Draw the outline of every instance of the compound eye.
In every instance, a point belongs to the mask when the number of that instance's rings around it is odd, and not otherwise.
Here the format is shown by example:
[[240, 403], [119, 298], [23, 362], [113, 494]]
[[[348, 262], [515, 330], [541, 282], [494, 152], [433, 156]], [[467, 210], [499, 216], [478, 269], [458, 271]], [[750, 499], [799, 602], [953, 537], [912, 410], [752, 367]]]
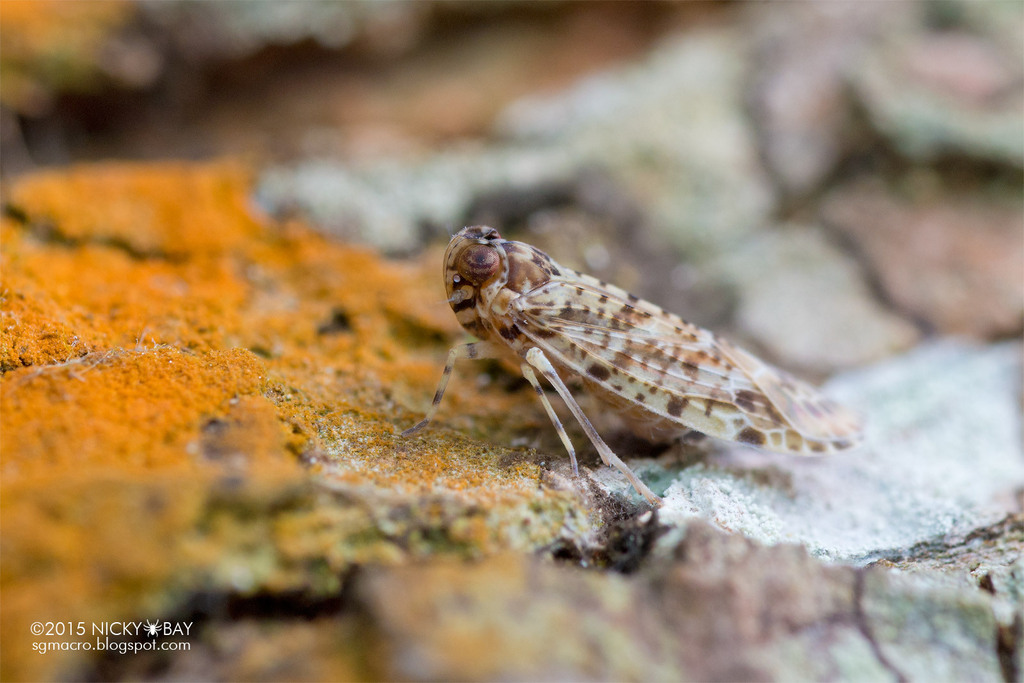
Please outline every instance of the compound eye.
[[481, 285], [497, 273], [500, 266], [500, 259], [496, 249], [488, 245], [475, 244], [466, 248], [458, 258], [457, 269], [460, 276], [474, 285]]

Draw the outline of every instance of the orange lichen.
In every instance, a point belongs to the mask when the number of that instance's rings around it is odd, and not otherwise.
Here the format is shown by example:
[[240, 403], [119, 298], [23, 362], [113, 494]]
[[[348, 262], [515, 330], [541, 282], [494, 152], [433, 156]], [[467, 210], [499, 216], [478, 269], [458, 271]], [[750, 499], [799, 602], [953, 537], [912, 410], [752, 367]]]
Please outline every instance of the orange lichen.
[[8, 373], [0, 387], [4, 409], [0, 422], [4, 434], [17, 434], [17, 443], [4, 448], [3, 477], [45, 475], [68, 467], [115, 466], [121, 470], [188, 464], [190, 452], [198, 449], [199, 434], [206, 420], [226, 412], [233, 397], [259, 393], [265, 380], [262, 364], [252, 353], [240, 350], [218, 351], [199, 357], [170, 348], [143, 351], [115, 351], [87, 356], [69, 363]]
[[218, 164], [197, 167], [180, 163], [167, 162], [132, 168], [130, 173], [121, 165], [82, 165], [66, 170], [44, 171], [21, 180], [12, 189], [7, 203], [39, 229], [50, 231], [62, 240], [108, 243], [123, 247], [131, 253], [182, 258], [220, 252], [240, 245], [261, 232], [262, 226], [249, 210], [246, 192], [251, 178], [244, 168], [231, 164]]
[[[439, 552], [469, 555], [548, 544], [570, 524], [587, 525], [585, 514], [573, 515], [574, 495], [541, 485], [541, 471], [527, 451], [480, 444], [443, 428], [446, 423], [470, 430], [543, 424], [531, 392], [483, 391], [461, 374], [454, 379], [437, 427], [412, 440], [396, 437], [428, 405], [446, 350], [459, 332], [437, 277], [437, 252], [416, 263], [387, 263], [365, 249], [340, 245], [295, 222], [276, 224], [250, 212], [248, 171], [230, 164], [103, 164], [25, 177], [7, 188], [8, 216], [0, 220], [0, 437], [2, 584], [3, 679], [50, 677], [70, 660], [32, 655], [27, 627], [32, 621], [154, 617], [180, 590], [337, 590], [341, 571], [354, 562], [393, 562]], [[495, 443], [508, 443], [508, 431], [494, 435]]]

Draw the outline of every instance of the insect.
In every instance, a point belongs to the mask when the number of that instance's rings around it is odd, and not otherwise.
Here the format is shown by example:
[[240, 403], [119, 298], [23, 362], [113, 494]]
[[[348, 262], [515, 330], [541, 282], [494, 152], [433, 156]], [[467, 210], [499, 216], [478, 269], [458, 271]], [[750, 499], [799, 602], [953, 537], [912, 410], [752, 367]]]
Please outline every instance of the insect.
[[606, 444], [572, 396], [563, 378], [579, 378], [587, 389], [621, 414], [639, 434], [664, 439], [692, 431], [777, 452], [814, 455], [855, 447], [862, 439], [860, 418], [802, 382], [707, 331], [617, 287], [558, 264], [545, 253], [523, 242], [504, 240], [493, 227], [467, 226], [452, 238], [444, 256], [444, 279], [450, 305], [462, 327], [480, 340], [451, 348], [431, 406], [423, 420], [401, 434], [408, 437], [426, 426], [435, 414], [457, 360], [491, 358], [514, 351], [521, 361], [521, 373], [532, 386], [570, 456], [573, 474], [579, 476], [575, 450], [538, 379], [538, 372], [555, 389], [598, 452], [604, 464], [617, 468], [646, 500], [657, 506], [661, 501]]

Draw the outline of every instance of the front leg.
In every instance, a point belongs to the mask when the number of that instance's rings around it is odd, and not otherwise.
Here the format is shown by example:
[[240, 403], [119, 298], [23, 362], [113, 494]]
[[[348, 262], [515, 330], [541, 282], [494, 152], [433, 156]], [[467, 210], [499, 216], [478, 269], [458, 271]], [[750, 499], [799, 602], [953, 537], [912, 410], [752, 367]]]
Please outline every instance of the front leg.
[[482, 359], [499, 357], [500, 347], [492, 342], [481, 341], [477, 342], [462, 344], [451, 348], [441, 378], [434, 395], [432, 403], [425, 417], [415, 425], [401, 433], [401, 437], [407, 437], [413, 435], [424, 427], [432, 420], [441, 401], [456, 361], [460, 359]]

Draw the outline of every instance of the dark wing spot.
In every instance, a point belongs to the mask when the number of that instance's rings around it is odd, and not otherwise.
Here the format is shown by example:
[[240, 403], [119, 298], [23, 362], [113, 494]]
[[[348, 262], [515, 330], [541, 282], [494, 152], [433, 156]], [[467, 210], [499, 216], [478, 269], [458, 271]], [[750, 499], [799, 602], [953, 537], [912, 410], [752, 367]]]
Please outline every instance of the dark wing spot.
[[641, 403], [645, 402], [646, 398], [646, 396], [641, 392], [637, 392], [635, 395], [635, 400], [640, 403]]
[[675, 417], [679, 417], [688, 403], [688, 399], [673, 396], [669, 401], [667, 406], [667, 410], [669, 414]]
[[754, 412], [759, 404], [763, 404], [764, 400], [762, 396], [755, 392], [748, 390], [740, 390], [736, 392], [735, 403], [743, 410], [748, 413]]
[[498, 331], [502, 337], [509, 341], [513, 341], [521, 335], [521, 330], [514, 324], [508, 327], [503, 327]]
[[588, 366], [587, 371], [589, 375], [601, 381], [606, 381], [610, 376], [610, 372], [608, 368], [600, 364], [594, 363]]
[[699, 374], [700, 370], [699, 366], [689, 362], [683, 361], [681, 365], [683, 370], [690, 379], [696, 380]]
[[736, 440], [741, 443], [745, 443], [759, 446], [764, 444], [766, 439], [763, 433], [751, 427], [746, 427], [737, 435]]

